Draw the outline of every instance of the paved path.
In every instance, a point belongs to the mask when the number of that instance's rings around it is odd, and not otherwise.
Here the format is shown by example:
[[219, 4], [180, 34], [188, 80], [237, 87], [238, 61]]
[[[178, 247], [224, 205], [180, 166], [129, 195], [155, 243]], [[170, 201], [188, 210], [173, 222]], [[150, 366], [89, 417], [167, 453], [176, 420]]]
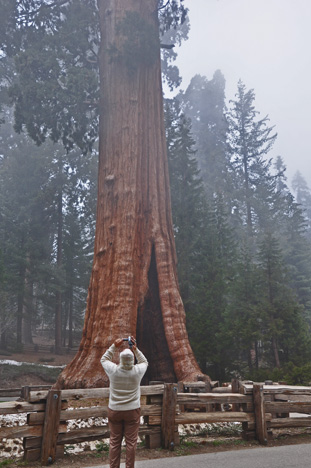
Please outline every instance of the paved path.
[[[213, 453], [189, 456], [166, 458], [144, 461], [137, 461], [134, 468], [187, 468], [191, 467], [200, 468], [222, 468], [226, 467], [235, 468], [261, 468], [265, 467], [270, 468], [310, 468], [311, 464], [311, 444], [302, 444], [298, 445], [294, 445], [278, 447], [263, 447], [252, 449], [246, 449]], [[123, 462], [121, 468], [125, 467]], [[104, 465], [106, 468], [110, 465]]]

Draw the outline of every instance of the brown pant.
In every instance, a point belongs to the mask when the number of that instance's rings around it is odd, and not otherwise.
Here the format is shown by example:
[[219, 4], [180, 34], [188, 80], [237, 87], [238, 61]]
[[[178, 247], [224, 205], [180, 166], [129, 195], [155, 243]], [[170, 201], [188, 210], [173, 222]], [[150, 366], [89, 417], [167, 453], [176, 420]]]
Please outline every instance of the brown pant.
[[110, 446], [109, 450], [110, 468], [120, 468], [121, 445], [123, 437], [125, 437], [126, 445], [126, 468], [134, 468], [135, 456], [138, 432], [140, 423], [140, 408], [136, 409], [123, 411], [115, 411], [108, 408], [108, 418], [110, 433]]

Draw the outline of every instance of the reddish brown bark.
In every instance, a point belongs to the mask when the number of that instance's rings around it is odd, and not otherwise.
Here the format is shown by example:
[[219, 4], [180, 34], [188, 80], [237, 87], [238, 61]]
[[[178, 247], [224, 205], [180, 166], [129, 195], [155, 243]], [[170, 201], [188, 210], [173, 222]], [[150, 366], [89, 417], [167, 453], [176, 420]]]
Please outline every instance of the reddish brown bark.
[[79, 350], [73, 361], [63, 372], [58, 383], [67, 387], [90, 387], [107, 385], [108, 381], [100, 365], [100, 358], [103, 352], [117, 337], [136, 336], [139, 348], [145, 353], [150, 364], [147, 377], [151, 380], [175, 381], [195, 378], [201, 373], [189, 343], [185, 325], [185, 314], [178, 286], [174, 238], [172, 224], [164, 123], [159, 50], [153, 63], [139, 63], [134, 70], [130, 70], [121, 56], [112, 60], [109, 50], [113, 44], [122, 49], [123, 37], [116, 33], [116, 25], [127, 11], [134, 12], [146, 21], [152, 33], [158, 42], [157, 0], [98, 0], [103, 40], [100, 51], [101, 103], [98, 196], [97, 220], [94, 261], [89, 290], [83, 335]]

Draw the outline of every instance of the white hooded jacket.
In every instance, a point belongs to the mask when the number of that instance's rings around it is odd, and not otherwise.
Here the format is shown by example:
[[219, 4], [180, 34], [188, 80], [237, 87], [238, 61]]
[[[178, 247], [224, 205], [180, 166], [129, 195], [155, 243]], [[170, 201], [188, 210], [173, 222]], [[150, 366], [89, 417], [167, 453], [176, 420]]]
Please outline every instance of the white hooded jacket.
[[148, 367], [148, 362], [144, 355], [137, 348], [134, 352], [138, 363], [134, 365], [134, 354], [128, 349], [120, 353], [120, 364], [118, 365], [112, 362], [113, 355], [116, 350], [114, 343], [104, 354], [101, 359], [101, 363], [105, 371], [109, 378], [110, 384], [109, 402], [108, 406], [110, 409], [119, 411], [136, 409], [140, 407], [140, 383]]

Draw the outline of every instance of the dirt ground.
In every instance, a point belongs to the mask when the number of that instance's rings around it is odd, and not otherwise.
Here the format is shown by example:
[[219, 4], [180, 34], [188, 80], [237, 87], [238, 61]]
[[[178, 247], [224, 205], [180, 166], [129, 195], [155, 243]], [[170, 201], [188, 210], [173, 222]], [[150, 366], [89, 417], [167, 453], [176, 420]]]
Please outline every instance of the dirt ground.
[[[31, 363], [40, 365], [44, 364], [54, 366], [62, 366], [68, 364], [75, 356], [67, 354], [61, 355], [46, 353], [47, 354], [39, 353], [16, 353], [8, 355], [0, 353], [0, 360], [11, 360], [19, 362]], [[12, 376], [5, 375], [3, 379], [0, 372], [0, 388], [4, 389], [9, 388], [18, 388], [29, 385], [51, 385], [56, 379], [45, 379], [30, 370], [26, 374], [21, 371]]]
[[[66, 353], [60, 355], [46, 351], [45, 353], [41, 352], [25, 352], [17, 353], [5, 352], [5, 354], [1, 354], [1, 348], [0, 351], [0, 360], [14, 360], [20, 362], [32, 363], [37, 364], [46, 364], [56, 366], [60, 366], [68, 364], [73, 359], [74, 355], [73, 353], [68, 354]], [[33, 344], [40, 346], [44, 345], [52, 348], [54, 344], [54, 340], [49, 337], [41, 335], [35, 335], [33, 338]], [[4, 388], [1, 384], [0, 388]]]
[[68, 364], [72, 360], [74, 356], [73, 354], [66, 354], [60, 355], [49, 353], [38, 353], [16, 353], [8, 355], [0, 355], [0, 360], [8, 359], [10, 360], [14, 360], [19, 362], [23, 362], [39, 364], [46, 364], [55, 366], [59, 366]]

